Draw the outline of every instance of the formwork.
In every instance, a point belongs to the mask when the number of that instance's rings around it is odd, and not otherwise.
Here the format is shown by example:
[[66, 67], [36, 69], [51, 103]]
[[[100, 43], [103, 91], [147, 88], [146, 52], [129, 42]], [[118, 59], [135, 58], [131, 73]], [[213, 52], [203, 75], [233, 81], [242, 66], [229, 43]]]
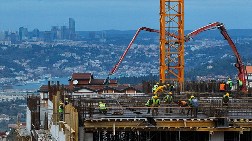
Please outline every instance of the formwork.
[[[205, 83], [189, 83], [185, 85], [188, 90], [185, 92], [181, 92], [175, 91], [174, 98], [175, 102], [171, 105], [166, 104], [163, 100], [165, 93], [160, 95], [161, 104], [158, 108], [158, 114], [146, 113], [149, 107], [145, 107], [145, 104], [152, 94], [113, 94], [113, 93], [79, 96], [74, 95], [66, 89], [62, 87], [50, 88], [49, 97], [53, 102], [53, 107], [54, 115], [52, 124], [60, 123], [60, 126], [65, 129], [65, 133], [73, 137], [68, 140], [81, 140], [83, 139], [97, 141], [123, 140], [142, 141], [150, 140], [175, 141], [206, 141], [213, 140], [214, 136], [220, 134], [225, 140], [239, 140], [250, 141], [252, 136], [251, 127], [252, 129], [252, 99], [249, 95], [236, 91], [232, 91], [230, 98], [229, 104], [226, 106], [222, 104], [222, 97], [224, 93], [217, 90], [218, 83]], [[190, 113], [186, 114], [188, 110], [195, 110], [188, 107], [181, 107], [176, 104], [176, 101], [181, 100], [187, 100], [190, 95], [196, 96], [199, 100], [200, 104], [199, 105], [197, 117]], [[64, 121], [59, 122], [58, 118], [57, 109], [60, 102], [64, 102], [65, 97], [69, 98], [69, 105], [66, 106]], [[99, 112], [98, 103], [101, 101], [106, 103], [108, 111], [105, 115]], [[168, 113], [166, 109], [172, 109], [172, 113]]]

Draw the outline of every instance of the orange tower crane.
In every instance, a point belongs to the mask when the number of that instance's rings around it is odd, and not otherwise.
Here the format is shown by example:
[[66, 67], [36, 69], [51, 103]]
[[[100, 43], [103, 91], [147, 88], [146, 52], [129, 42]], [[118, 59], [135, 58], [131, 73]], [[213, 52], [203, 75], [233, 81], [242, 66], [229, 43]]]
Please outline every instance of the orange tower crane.
[[[160, 0], [160, 81], [161, 83], [172, 82], [178, 82], [181, 91], [182, 89], [183, 91], [184, 73], [184, 0]], [[170, 35], [174, 35], [178, 38], [176, 38]], [[165, 34], [167, 33], [172, 33], [170, 34]]]

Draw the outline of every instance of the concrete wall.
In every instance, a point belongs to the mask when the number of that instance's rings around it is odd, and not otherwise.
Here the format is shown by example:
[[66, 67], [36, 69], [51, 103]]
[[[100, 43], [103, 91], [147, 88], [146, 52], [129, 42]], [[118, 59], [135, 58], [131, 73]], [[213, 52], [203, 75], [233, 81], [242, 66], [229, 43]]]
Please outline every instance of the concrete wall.
[[61, 129], [60, 130], [59, 125], [52, 125], [50, 131], [51, 134], [53, 138], [57, 140], [58, 141], [66, 141], [66, 137], [63, 131], [63, 129]]
[[27, 106], [26, 113], [26, 128], [29, 132], [31, 129], [31, 112]]
[[82, 141], [93, 141], [93, 133], [84, 133], [84, 140]]
[[224, 141], [224, 132], [214, 132], [210, 135], [211, 139], [210, 141]]

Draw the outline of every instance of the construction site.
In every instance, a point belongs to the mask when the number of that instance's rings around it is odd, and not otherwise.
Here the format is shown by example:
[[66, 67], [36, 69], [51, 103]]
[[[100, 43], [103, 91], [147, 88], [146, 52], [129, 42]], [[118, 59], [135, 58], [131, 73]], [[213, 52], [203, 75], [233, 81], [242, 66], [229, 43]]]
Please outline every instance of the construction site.
[[[245, 66], [239, 53], [234, 43], [228, 33], [223, 23], [215, 22], [199, 28], [186, 35], [184, 33], [184, 0], [160, 0], [160, 29], [158, 30], [146, 27], [142, 27], [138, 29], [135, 35], [118, 61], [109, 73], [106, 79], [95, 78], [94, 74], [88, 73], [73, 73], [71, 77], [68, 81], [69, 85], [63, 85], [58, 82], [48, 81], [48, 84], [40, 87], [39, 90], [40, 95], [27, 95], [27, 101], [26, 126], [22, 127], [19, 123], [14, 133], [15, 137], [13, 140], [24, 141], [32, 140], [41, 141], [252, 141], [252, 66]], [[218, 30], [229, 45], [236, 59], [235, 66], [237, 69], [237, 78], [230, 78], [234, 83], [229, 89], [226, 82], [228, 78], [222, 80], [200, 81], [188, 81], [184, 79], [184, 71], [185, 67], [184, 60], [184, 43], [189, 41], [202, 32], [206, 32], [213, 29]], [[144, 31], [155, 32], [160, 35], [159, 55], [159, 80], [146, 81], [138, 85], [120, 84], [114, 79], [110, 78], [117, 70], [140, 31]], [[160, 102], [158, 106], [146, 105], [147, 101], [156, 96]], [[197, 98], [198, 102], [197, 108], [189, 105], [188, 100], [193, 97]], [[164, 100], [165, 96], [171, 94], [173, 99], [169, 104]], [[228, 94], [229, 100], [226, 104], [224, 101], [223, 96]], [[102, 112], [100, 104], [104, 103], [105, 112]], [[187, 105], [183, 106], [178, 103], [182, 101], [187, 102]], [[154, 85], [158, 86], [153, 90]]]

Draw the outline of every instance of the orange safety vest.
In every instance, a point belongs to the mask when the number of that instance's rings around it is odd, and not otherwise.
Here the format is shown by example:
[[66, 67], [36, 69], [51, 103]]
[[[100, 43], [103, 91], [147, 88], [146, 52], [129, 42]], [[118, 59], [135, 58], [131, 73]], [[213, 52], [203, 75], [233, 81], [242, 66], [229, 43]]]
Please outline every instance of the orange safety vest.
[[225, 84], [221, 83], [219, 89], [220, 91], [224, 91], [225, 89]]

